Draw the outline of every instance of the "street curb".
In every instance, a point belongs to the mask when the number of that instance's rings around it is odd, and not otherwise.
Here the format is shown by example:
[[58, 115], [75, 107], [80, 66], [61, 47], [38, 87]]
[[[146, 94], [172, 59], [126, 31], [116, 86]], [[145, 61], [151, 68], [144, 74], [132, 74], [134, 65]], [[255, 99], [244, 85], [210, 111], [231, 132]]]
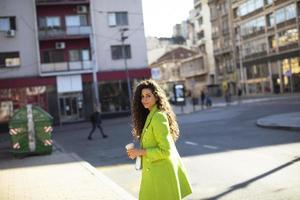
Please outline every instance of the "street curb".
[[299, 131], [300, 129], [300, 112], [292, 112], [288, 113], [284, 113], [272, 115], [264, 117], [257, 119], [256, 124], [258, 126], [266, 128], [279, 129], [291, 130], [295, 130]]
[[259, 127], [273, 129], [289, 130], [294, 131], [299, 131], [300, 129], [300, 127], [296, 127], [284, 126], [276, 124], [268, 125], [265, 124], [261, 122], [258, 122], [261, 120], [257, 120], [256, 123], [257, 126]]
[[75, 153], [69, 153], [58, 143], [54, 140], [53, 139], [53, 143], [56, 148], [60, 151], [71, 157], [87, 170], [93, 175], [97, 178], [104, 182], [111, 187], [121, 195], [119, 196], [122, 196], [124, 200], [137, 200], [136, 198], [120, 186], [114, 182], [109, 178], [99, 171], [89, 163], [81, 158], [80, 156]]

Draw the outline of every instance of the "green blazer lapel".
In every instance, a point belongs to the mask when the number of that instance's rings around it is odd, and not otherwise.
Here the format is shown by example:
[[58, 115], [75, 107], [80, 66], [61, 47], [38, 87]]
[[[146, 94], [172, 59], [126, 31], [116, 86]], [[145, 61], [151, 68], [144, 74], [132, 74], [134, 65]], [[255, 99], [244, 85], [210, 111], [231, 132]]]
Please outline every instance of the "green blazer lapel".
[[149, 125], [155, 112], [158, 110], [156, 104], [152, 109], [148, 115], [144, 126], [143, 129], [142, 133], [144, 133], [144, 132]]

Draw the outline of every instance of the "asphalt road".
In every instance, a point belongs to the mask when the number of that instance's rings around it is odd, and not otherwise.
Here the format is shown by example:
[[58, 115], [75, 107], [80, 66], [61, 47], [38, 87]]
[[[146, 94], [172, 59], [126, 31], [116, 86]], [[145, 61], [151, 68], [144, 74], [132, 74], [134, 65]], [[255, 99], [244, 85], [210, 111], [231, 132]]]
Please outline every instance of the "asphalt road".
[[[181, 132], [181, 136], [177, 144], [178, 151], [182, 156], [193, 186], [194, 193], [186, 199], [190, 200], [211, 199], [233, 200], [237, 199], [258, 200], [300, 200], [300, 132], [294, 131], [261, 128], [255, 125], [256, 119], [270, 115], [300, 111], [300, 101], [294, 98], [287, 100], [280, 100], [238, 105], [212, 109], [185, 115], [178, 115]], [[128, 191], [137, 196], [139, 188], [140, 172], [134, 169], [134, 163], [127, 158], [124, 146], [132, 140], [130, 134], [130, 118], [125, 118], [106, 120], [103, 124], [104, 131], [109, 135], [109, 139], [102, 139], [99, 133], [96, 133], [93, 141], [88, 141], [86, 138], [91, 127], [87, 122], [55, 129], [54, 138], [65, 150], [76, 153]]]

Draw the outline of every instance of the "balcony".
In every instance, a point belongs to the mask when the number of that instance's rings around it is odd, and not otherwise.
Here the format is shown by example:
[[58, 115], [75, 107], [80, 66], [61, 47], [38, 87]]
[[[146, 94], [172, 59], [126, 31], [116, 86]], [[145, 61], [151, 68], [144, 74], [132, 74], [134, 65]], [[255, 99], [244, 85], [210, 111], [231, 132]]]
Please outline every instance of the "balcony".
[[55, 39], [59, 39], [72, 38], [77, 37], [75, 38], [88, 37], [91, 33], [91, 27], [89, 26], [72, 26], [72, 27], [58, 28], [45, 29], [39, 30], [39, 38], [40, 40]]
[[64, 72], [68, 73], [73, 72], [89, 71], [92, 70], [92, 61], [77, 61], [75, 62], [65, 62], [47, 63], [42, 63], [41, 66], [41, 73], [46, 75], [51, 73], [52, 74]]
[[86, 4], [90, 2], [90, 0], [36, 0], [36, 5], [56, 5], [71, 4]]
[[281, 46], [278, 48], [280, 53], [281, 52], [282, 52], [296, 49], [297, 47], [298, 49], [298, 43], [291, 43], [284, 46]]
[[182, 70], [181, 69], [180, 74], [182, 78], [187, 78], [196, 76], [200, 76], [208, 74], [208, 70], [204, 68], [198, 68], [200, 69], [194, 69], [190, 70], [190, 69], [186, 70]]
[[297, 23], [295, 18], [293, 19], [292, 19], [282, 22], [278, 24], [277, 25], [277, 29], [285, 28], [287, 26], [296, 25], [296, 23]]
[[275, 6], [279, 5], [286, 2], [286, 0], [275, 0], [274, 4], [275, 2]]
[[262, 57], [267, 56], [267, 51], [261, 51], [263, 52], [254, 53], [249, 55], [245, 55], [244, 58], [246, 60], [258, 59], [258, 58]]
[[217, 55], [224, 54], [228, 53], [232, 51], [232, 48], [230, 47], [223, 47], [225, 48], [214, 49], [214, 54]]

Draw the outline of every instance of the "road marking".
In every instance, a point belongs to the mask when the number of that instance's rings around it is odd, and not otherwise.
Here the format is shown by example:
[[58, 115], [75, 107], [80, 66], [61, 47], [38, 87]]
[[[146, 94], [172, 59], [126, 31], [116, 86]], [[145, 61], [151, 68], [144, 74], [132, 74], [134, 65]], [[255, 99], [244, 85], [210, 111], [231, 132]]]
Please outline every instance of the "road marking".
[[220, 149], [218, 147], [209, 145], [203, 145], [204, 148], [213, 149]]
[[190, 145], [197, 146], [198, 146], [198, 144], [193, 142], [187, 141], [185, 143]]

